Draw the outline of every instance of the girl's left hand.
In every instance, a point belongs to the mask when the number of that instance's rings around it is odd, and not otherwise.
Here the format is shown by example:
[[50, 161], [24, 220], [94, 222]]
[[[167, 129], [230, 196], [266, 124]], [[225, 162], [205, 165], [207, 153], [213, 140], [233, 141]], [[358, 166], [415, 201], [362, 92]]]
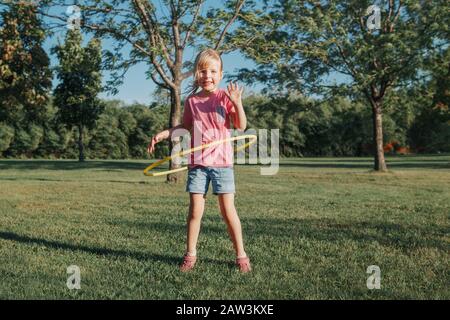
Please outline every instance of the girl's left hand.
[[227, 87], [228, 91], [228, 94], [227, 94], [231, 101], [235, 104], [239, 104], [241, 103], [242, 95], [244, 88], [239, 88], [238, 84], [236, 83], [230, 82]]

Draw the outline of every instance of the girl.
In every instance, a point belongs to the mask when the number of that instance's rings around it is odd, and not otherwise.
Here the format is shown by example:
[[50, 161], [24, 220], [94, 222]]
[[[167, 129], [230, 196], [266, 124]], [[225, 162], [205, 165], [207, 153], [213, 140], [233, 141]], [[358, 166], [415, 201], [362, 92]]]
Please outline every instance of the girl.
[[[243, 107], [241, 98], [243, 90], [235, 83], [229, 83], [228, 92], [218, 87], [223, 76], [221, 56], [215, 50], [207, 49], [197, 55], [194, 68], [194, 81], [192, 93], [186, 100], [185, 104], [182, 124], [168, 130], [164, 130], [153, 137], [148, 147], [148, 152], [153, 153], [156, 143], [169, 138], [176, 129], [184, 128], [190, 132], [193, 147], [230, 137], [230, 122], [232, 121], [236, 129], [245, 130], [247, 120]], [[180, 269], [184, 272], [193, 269], [197, 260], [196, 253], [196, 248], [205, 201], [210, 181], [212, 184], [213, 193], [217, 195], [221, 214], [226, 223], [236, 254], [236, 264], [240, 271], [245, 273], [251, 271], [250, 261], [244, 250], [241, 224], [234, 205], [234, 196], [235, 190], [233, 164], [233, 150], [230, 143], [225, 143], [192, 153], [188, 162], [188, 175], [186, 191], [190, 193], [190, 200], [189, 213], [187, 221], [187, 247]], [[202, 90], [197, 93], [198, 87]]]

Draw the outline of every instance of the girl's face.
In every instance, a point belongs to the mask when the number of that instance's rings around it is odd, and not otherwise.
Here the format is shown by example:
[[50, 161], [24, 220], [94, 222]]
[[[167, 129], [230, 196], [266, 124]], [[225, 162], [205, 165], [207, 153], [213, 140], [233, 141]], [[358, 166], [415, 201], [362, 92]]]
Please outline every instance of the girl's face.
[[217, 89], [222, 78], [222, 74], [221, 65], [220, 61], [214, 60], [216, 59], [212, 59], [207, 62], [207, 64], [198, 70], [198, 84], [204, 91], [209, 92], [213, 92]]

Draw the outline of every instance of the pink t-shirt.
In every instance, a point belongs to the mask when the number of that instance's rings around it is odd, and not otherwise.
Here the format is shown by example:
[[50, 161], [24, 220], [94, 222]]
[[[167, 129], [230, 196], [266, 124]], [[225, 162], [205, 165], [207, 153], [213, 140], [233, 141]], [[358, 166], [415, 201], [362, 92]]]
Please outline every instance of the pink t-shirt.
[[[230, 121], [234, 116], [235, 110], [233, 104], [223, 89], [218, 89], [207, 97], [202, 97], [197, 94], [189, 96], [185, 102], [183, 118], [183, 122], [192, 126], [190, 133], [191, 143], [191, 147], [195, 147], [231, 137]], [[233, 165], [234, 155], [231, 142], [225, 142], [202, 150], [191, 153], [190, 158], [188, 155], [188, 166], [191, 168], [197, 166], [224, 167], [228, 167]]]

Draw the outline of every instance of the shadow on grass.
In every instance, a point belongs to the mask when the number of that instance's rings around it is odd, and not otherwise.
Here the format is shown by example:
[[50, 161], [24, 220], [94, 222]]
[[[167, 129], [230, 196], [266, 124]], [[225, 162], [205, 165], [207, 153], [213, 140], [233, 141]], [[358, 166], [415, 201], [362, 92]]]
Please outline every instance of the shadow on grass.
[[[181, 256], [174, 256], [155, 254], [113, 249], [92, 247], [80, 245], [74, 245], [58, 241], [39, 238], [30, 237], [10, 232], [0, 231], [0, 239], [13, 241], [25, 244], [44, 246], [53, 249], [59, 249], [71, 251], [80, 251], [101, 256], [110, 256], [128, 258], [132, 258], [141, 261], [149, 261], [162, 262], [177, 267], [181, 261]], [[227, 264], [228, 262], [215, 259], [204, 258], [203, 261], [220, 265]]]
[[[448, 251], [448, 245], [444, 240], [448, 231], [447, 227], [432, 226], [402, 225], [385, 222], [349, 222], [343, 223], [333, 219], [281, 219], [259, 218], [243, 218], [242, 223], [244, 238], [250, 238], [259, 243], [265, 242], [268, 236], [276, 241], [307, 239], [318, 241], [324, 241], [332, 243], [338, 241], [349, 240], [358, 242], [362, 244], [376, 243], [401, 250], [407, 254], [409, 250], [421, 248], [433, 248], [444, 251]], [[142, 230], [153, 230], [162, 234], [175, 234], [180, 233], [180, 229], [185, 227], [184, 225], [166, 222], [136, 222], [123, 220], [115, 223], [126, 228], [136, 228]], [[200, 236], [221, 237], [228, 237], [225, 224], [221, 219], [212, 217], [203, 221]]]
[[[365, 160], [352, 160], [348, 161], [344, 160], [324, 161], [320, 159], [314, 160], [306, 160], [300, 160], [295, 163], [279, 163], [280, 167], [316, 168], [355, 169], [365, 169], [369, 170], [373, 169], [373, 162]], [[386, 161], [388, 169], [411, 169], [415, 168], [420, 169], [450, 169], [450, 163], [443, 160], [417, 160], [413, 161]]]
[[[445, 226], [435, 226], [403, 225], [386, 222], [347, 221], [343, 222], [333, 219], [322, 218], [318, 219], [282, 218], [278, 219], [272, 218], [242, 218], [242, 222], [244, 237], [263, 246], [271, 246], [282, 243], [286, 240], [293, 240], [308, 239], [314, 241], [324, 241], [330, 243], [348, 240], [358, 242], [361, 246], [374, 243], [400, 250], [407, 254], [412, 250], [422, 248], [431, 248], [447, 252], [449, 247], [445, 240], [449, 229]], [[30, 245], [36, 244], [50, 248], [84, 252], [103, 256], [126, 257], [142, 261], [159, 261], [171, 265], [178, 265], [180, 257], [106, 248], [70, 244], [58, 241], [32, 237], [5, 231], [0, 231], [0, 239], [9, 240]], [[186, 224], [168, 221], [144, 222], [122, 219], [111, 222], [115, 225], [125, 229], [138, 229], [144, 233], [151, 232], [160, 233], [164, 236], [171, 235], [175, 236], [179, 235], [184, 242]], [[200, 237], [228, 238], [225, 224], [220, 216], [216, 217], [207, 217], [203, 219]], [[206, 262], [220, 265], [229, 264], [229, 262], [205, 257], [201, 259]]]
[[34, 244], [50, 248], [74, 251], [81, 251], [92, 254], [99, 255], [107, 255], [119, 257], [130, 257], [139, 260], [148, 260], [161, 261], [170, 264], [175, 264], [179, 262], [179, 258], [154, 254], [147, 254], [138, 252], [134, 252], [104, 248], [100, 248], [78, 245], [74, 245], [62, 242], [52, 240], [48, 240], [40, 238], [36, 238], [15, 234], [17, 233], [0, 231], [0, 239], [9, 240], [26, 244]]
[[423, 248], [434, 248], [439, 250], [448, 251], [448, 244], [443, 240], [449, 230], [445, 227], [435, 226], [402, 225], [388, 222], [342, 222], [332, 219], [298, 219], [294, 218], [285, 220], [265, 218], [251, 218], [249, 219], [243, 219], [243, 225], [246, 233], [250, 235], [270, 236], [277, 238], [283, 238], [298, 239], [305, 238], [322, 241], [331, 242], [349, 240], [364, 243], [376, 242], [382, 245], [399, 249], [407, 253], [412, 249]]
[[110, 171], [114, 172], [126, 170], [144, 170], [144, 168], [157, 160], [152, 159], [147, 161], [138, 162], [134, 161], [123, 161], [119, 160], [115, 161], [106, 161], [88, 160], [84, 162], [80, 162], [73, 160], [4, 160], [0, 160], [0, 169], [31, 170], [45, 169], [48, 170], [69, 170], [92, 169], [101, 169], [98, 171]]
[[[157, 160], [153, 159], [151, 160], [134, 161], [120, 160], [88, 160], [81, 163], [75, 160], [0, 160], [0, 169], [25, 170], [37, 170], [41, 169], [52, 170], [76, 170], [91, 169], [96, 171], [111, 172], [119, 172], [129, 170], [144, 170], [144, 168]], [[373, 160], [369, 158], [363, 158], [359, 159], [351, 158], [347, 159], [343, 158], [297, 158], [292, 160], [286, 158], [281, 160], [280, 167], [318, 168], [373, 169]], [[450, 169], [450, 157], [444, 156], [440, 159], [433, 155], [428, 158], [421, 156], [408, 156], [389, 159], [386, 159], [388, 168], [399, 169], [423, 168], [432, 169]], [[167, 164], [155, 169], [157, 171], [167, 170]]]
[[[56, 182], [89, 182], [108, 183], [112, 183], [135, 184], [154, 184], [149, 180], [130, 180], [101, 180], [95, 179], [97, 180], [85, 179], [69, 179], [65, 178], [57, 179], [46, 178], [32, 177], [26, 177], [21, 176], [17, 177], [0, 177], [0, 181], [33, 181]], [[145, 177], [142, 178], [145, 179]]]

